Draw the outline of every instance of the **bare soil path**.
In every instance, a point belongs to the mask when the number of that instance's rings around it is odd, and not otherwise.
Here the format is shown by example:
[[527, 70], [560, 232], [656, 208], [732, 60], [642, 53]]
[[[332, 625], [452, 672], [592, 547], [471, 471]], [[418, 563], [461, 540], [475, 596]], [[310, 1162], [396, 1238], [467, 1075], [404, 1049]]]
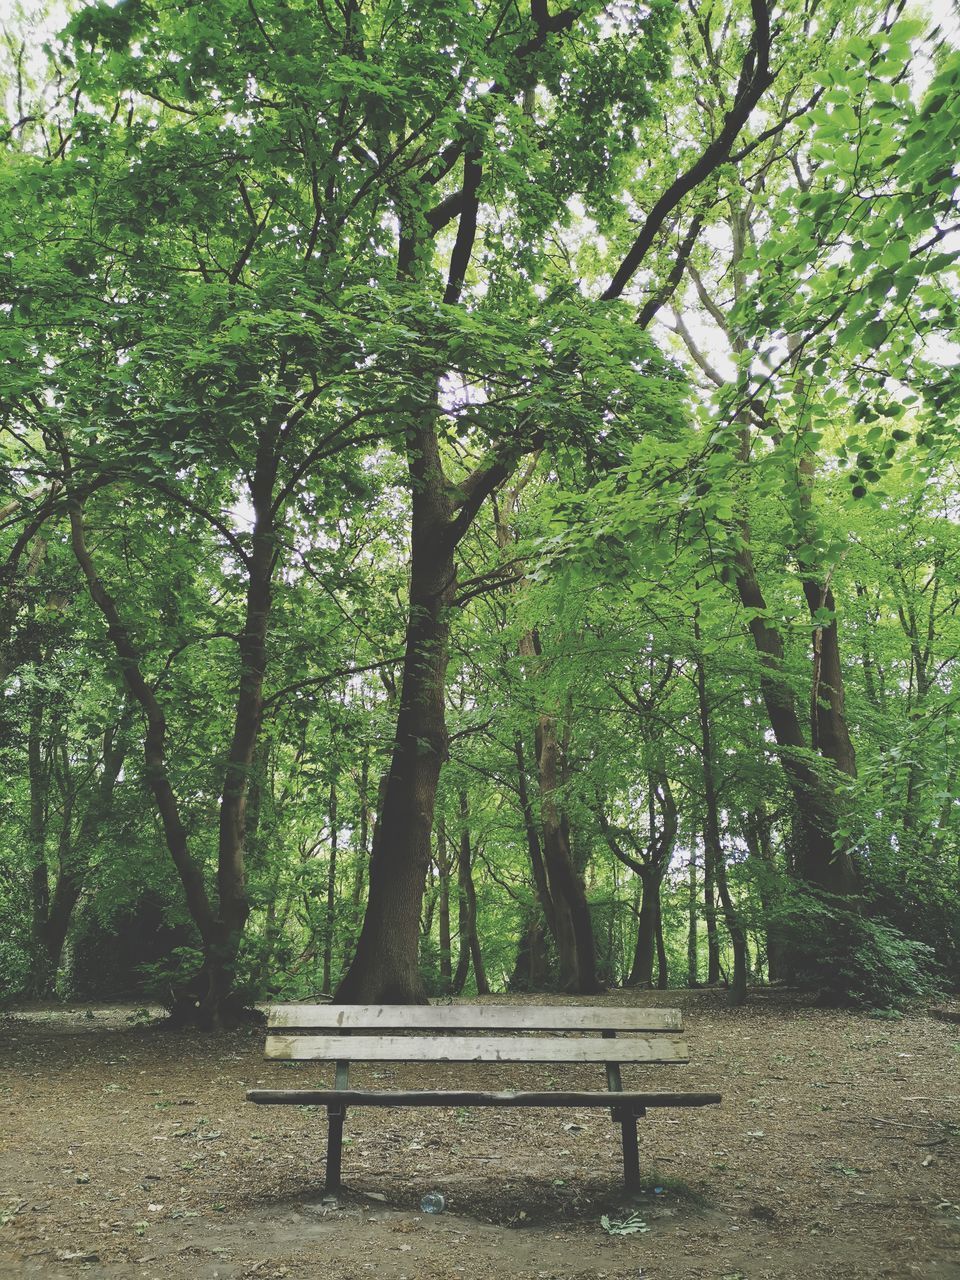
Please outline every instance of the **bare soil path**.
[[[599, 1002], [679, 1005], [685, 1009], [693, 1066], [625, 1071], [625, 1086], [721, 1090], [722, 1107], [653, 1114], [640, 1124], [647, 1189], [631, 1206], [621, 1202], [618, 1131], [604, 1112], [359, 1110], [348, 1115], [343, 1175], [350, 1192], [336, 1207], [321, 1203], [325, 1116], [313, 1109], [252, 1107], [243, 1101], [246, 1087], [318, 1083], [314, 1064], [266, 1064], [259, 1030], [205, 1038], [131, 1024], [128, 1009], [29, 1009], [0, 1021], [0, 1277], [103, 1277], [107, 1280], [364, 1280], [372, 1276], [401, 1280], [627, 1280], [866, 1280], [881, 1276], [960, 1280], [960, 1027], [919, 1011], [898, 1021], [805, 1007], [787, 995], [756, 996], [744, 1010], [728, 1010], [721, 992], [614, 993]], [[603, 1087], [590, 1068], [472, 1067], [370, 1067], [356, 1079], [391, 1087]], [[418, 1200], [431, 1188], [445, 1193], [447, 1212], [422, 1215]], [[622, 1222], [633, 1213], [647, 1229], [610, 1235], [600, 1217]]]

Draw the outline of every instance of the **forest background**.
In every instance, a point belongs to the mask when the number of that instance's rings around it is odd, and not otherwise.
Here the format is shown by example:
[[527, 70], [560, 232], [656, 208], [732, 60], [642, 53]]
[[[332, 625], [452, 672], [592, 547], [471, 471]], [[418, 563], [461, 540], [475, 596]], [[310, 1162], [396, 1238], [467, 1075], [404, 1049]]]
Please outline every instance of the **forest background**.
[[222, 1026], [259, 999], [331, 995], [370, 1003], [504, 989], [591, 993], [606, 985], [727, 984], [738, 1001], [752, 982], [785, 981], [832, 999], [890, 1008], [960, 977], [960, 738], [956, 710], [960, 591], [957, 293], [959, 70], [951, 14], [849, 0], [521, 3], [499, 0], [209, 0], [187, 7], [123, 0], [55, 13], [16, 7], [3, 24], [0, 307], [0, 996], [122, 996], [163, 1002], [177, 1019]]

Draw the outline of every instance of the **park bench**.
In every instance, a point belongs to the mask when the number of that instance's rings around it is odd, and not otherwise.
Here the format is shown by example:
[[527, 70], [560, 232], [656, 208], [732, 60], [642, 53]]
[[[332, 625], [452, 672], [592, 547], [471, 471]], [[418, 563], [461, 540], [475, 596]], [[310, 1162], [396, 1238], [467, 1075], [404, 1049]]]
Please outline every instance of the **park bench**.
[[[269, 1010], [265, 1057], [281, 1061], [327, 1061], [335, 1063], [334, 1089], [252, 1089], [246, 1098], [253, 1103], [327, 1107], [328, 1125], [325, 1190], [334, 1194], [340, 1186], [342, 1133], [346, 1110], [351, 1107], [608, 1107], [614, 1120], [621, 1124], [625, 1188], [638, 1189], [640, 1180], [636, 1121], [650, 1108], [704, 1106], [722, 1101], [717, 1093], [629, 1091], [623, 1088], [621, 1065], [689, 1063], [687, 1046], [676, 1037], [683, 1027], [680, 1010], [592, 1006], [512, 1004], [397, 1006], [277, 1005]], [[351, 1062], [604, 1064], [607, 1089], [594, 1091], [494, 1092], [441, 1089], [396, 1090], [347, 1087]]]

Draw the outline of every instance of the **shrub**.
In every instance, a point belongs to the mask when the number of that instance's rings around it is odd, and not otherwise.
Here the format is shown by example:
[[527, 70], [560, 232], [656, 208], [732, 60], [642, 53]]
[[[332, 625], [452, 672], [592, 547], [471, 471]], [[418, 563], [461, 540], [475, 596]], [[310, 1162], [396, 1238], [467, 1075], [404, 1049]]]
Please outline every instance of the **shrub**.
[[886, 920], [862, 914], [861, 904], [796, 889], [783, 896], [773, 923], [783, 943], [787, 958], [787, 979], [804, 990], [815, 991], [824, 1003], [891, 1009], [899, 1008], [909, 1001], [930, 996], [937, 990], [939, 973], [932, 947], [907, 937]]

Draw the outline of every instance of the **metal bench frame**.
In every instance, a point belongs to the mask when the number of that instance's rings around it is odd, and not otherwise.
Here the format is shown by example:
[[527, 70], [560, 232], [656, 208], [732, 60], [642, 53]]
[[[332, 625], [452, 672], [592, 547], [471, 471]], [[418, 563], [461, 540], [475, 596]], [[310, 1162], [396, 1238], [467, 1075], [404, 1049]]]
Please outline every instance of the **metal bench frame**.
[[[721, 1095], [714, 1093], [633, 1092], [623, 1090], [622, 1063], [688, 1063], [687, 1045], [672, 1038], [683, 1029], [680, 1010], [564, 1005], [524, 1005], [336, 1006], [330, 1004], [275, 1006], [269, 1011], [266, 1057], [276, 1061], [335, 1061], [334, 1089], [256, 1089], [248, 1091], [247, 1100], [262, 1105], [319, 1105], [327, 1108], [328, 1126], [325, 1191], [332, 1194], [340, 1189], [343, 1127], [348, 1106], [480, 1106], [605, 1107], [621, 1128], [625, 1190], [634, 1192], [640, 1185], [637, 1121], [649, 1108], [702, 1106], [720, 1103]], [[607, 1091], [487, 1092], [455, 1090], [359, 1090], [347, 1088], [351, 1061], [429, 1062], [603, 1062]], [[606, 1042], [616, 1039], [618, 1032], [628, 1032], [628, 1038], [617, 1040], [615, 1061]], [[562, 1032], [566, 1035], [529, 1036], [532, 1031]], [[432, 1033], [427, 1036], [388, 1034], [396, 1031]], [[569, 1032], [594, 1033], [592, 1038], [570, 1037]], [[476, 1031], [501, 1033], [493, 1036], [463, 1035]]]

